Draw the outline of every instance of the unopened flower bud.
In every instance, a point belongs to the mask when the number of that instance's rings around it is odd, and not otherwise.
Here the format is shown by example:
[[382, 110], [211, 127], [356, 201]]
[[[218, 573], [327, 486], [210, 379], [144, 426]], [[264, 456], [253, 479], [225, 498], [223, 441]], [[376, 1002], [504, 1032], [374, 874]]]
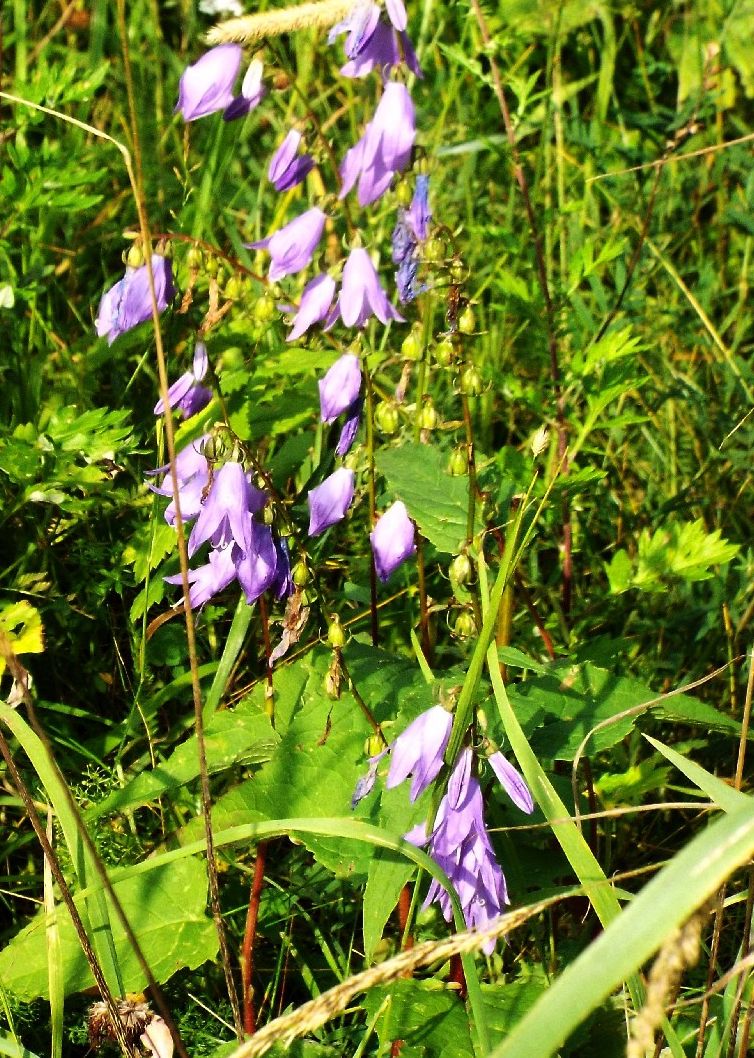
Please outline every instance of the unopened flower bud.
[[215, 277], [215, 279], [219, 288], [223, 288], [226, 283], [227, 279], [227, 274], [226, 270], [224, 266], [220, 265], [217, 270]]
[[338, 615], [333, 615], [328, 628], [327, 636], [329, 644], [336, 649], [342, 649], [345, 644], [345, 633]]
[[415, 361], [421, 359], [422, 351], [422, 343], [421, 332], [419, 327], [414, 326], [409, 333], [404, 339], [401, 346], [401, 355], [404, 360]]
[[429, 263], [434, 264], [439, 264], [445, 259], [445, 247], [444, 240], [434, 235], [426, 241], [424, 245], [423, 252], [424, 260]]
[[304, 560], [299, 560], [294, 567], [292, 571], [292, 578], [293, 582], [296, 587], [303, 587], [309, 582], [310, 576], [308, 566]]
[[449, 576], [452, 585], [463, 585], [467, 583], [472, 574], [472, 566], [467, 554], [461, 553], [456, 556], [452, 561], [449, 567]]
[[237, 275], [231, 275], [225, 285], [223, 293], [225, 298], [229, 300], [237, 300], [241, 295], [243, 288], [242, 280]]
[[186, 265], [191, 270], [198, 270], [202, 268], [204, 261], [204, 257], [200, 247], [192, 245], [189, 249], [186, 256]]
[[254, 306], [253, 313], [254, 319], [259, 323], [268, 323], [276, 316], [276, 310], [274, 300], [266, 294], [258, 300]]
[[395, 404], [391, 402], [383, 401], [376, 406], [374, 416], [376, 425], [380, 432], [389, 436], [395, 434], [399, 426], [399, 414]]
[[457, 616], [454, 626], [454, 631], [457, 636], [462, 639], [466, 639], [471, 637], [477, 633], [476, 624], [473, 615], [468, 611], [463, 611]]
[[465, 281], [468, 275], [467, 270], [463, 262], [459, 257], [454, 257], [450, 265], [449, 274], [452, 283], [459, 285]]
[[479, 395], [483, 389], [483, 381], [478, 371], [473, 365], [468, 365], [461, 374], [460, 383], [460, 388], [462, 392], [468, 395]]
[[144, 255], [141, 243], [139, 242], [134, 242], [130, 247], [125, 258], [125, 262], [128, 267], [135, 268], [141, 267], [144, 263]]
[[399, 205], [405, 208], [409, 207], [412, 200], [413, 192], [409, 181], [405, 177], [401, 179], [396, 188], [396, 198]]
[[462, 476], [468, 473], [468, 454], [467, 450], [464, 446], [460, 446], [451, 453], [448, 463], [448, 472], [453, 476]]
[[385, 747], [385, 743], [382, 737], [376, 734], [372, 734], [365, 742], [365, 755], [368, 757], [375, 757], [383, 751]]
[[473, 310], [470, 305], [467, 305], [459, 316], [458, 323], [458, 330], [462, 333], [468, 335], [474, 333], [475, 327], [475, 316]]
[[217, 276], [220, 267], [220, 263], [216, 257], [212, 255], [207, 257], [205, 264], [205, 271], [208, 276]]
[[447, 367], [451, 365], [455, 357], [455, 349], [451, 340], [446, 338], [436, 343], [433, 350], [434, 358], [438, 365], [442, 367]]
[[419, 425], [422, 430], [432, 430], [437, 427], [439, 420], [437, 412], [432, 402], [428, 400], [421, 409], [419, 415]]

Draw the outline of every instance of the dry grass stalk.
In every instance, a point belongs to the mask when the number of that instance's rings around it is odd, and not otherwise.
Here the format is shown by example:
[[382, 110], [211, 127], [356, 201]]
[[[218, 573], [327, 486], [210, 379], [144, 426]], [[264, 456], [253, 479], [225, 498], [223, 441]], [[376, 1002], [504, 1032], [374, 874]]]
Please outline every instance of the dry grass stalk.
[[345, 17], [359, 0], [312, 0], [312, 1], [274, 11], [264, 12], [228, 20], [213, 27], [207, 34], [207, 42], [212, 45], [229, 43], [254, 44], [268, 37], [277, 36], [306, 28], [327, 29]]

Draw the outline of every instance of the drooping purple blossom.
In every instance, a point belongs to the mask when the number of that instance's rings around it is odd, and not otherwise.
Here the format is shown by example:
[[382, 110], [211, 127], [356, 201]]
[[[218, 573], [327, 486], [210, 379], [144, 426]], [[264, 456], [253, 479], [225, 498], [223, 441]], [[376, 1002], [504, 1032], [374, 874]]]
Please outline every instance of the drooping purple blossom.
[[253, 509], [259, 509], [265, 503], [265, 494], [251, 485], [241, 464], [231, 461], [224, 464], [214, 475], [211, 487], [190, 536], [188, 544], [188, 554], [192, 557], [204, 542], [209, 540], [214, 548], [221, 549], [226, 547], [233, 541], [245, 554], [251, 546], [249, 515]]
[[[233, 553], [234, 547], [228, 547], [222, 550], [213, 550], [209, 552], [208, 561], [205, 565], [188, 571], [188, 578], [190, 586], [189, 603], [192, 609], [200, 608], [213, 596], [228, 586], [236, 578], [236, 570]], [[182, 581], [181, 574], [165, 577], [166, 582], [180, 585]]]
[[[348, 16], [331, 30], [328, 39], [331, 44], [340, 34], [347, 34], [344, 50], [349, 61], [339, 70], [343, 76], [351, 78], [364, 77], [377, 67], [385, 79], [391, 70], [405, 60], [407, 66], [416, 76], [421, 77], [422, 72], [412, 45], [405, 28], [405, 24], [398, 4], [392, 2], [392, 10], [387, 9], [393, 25], [381, 19], [379, 6], [370, 2], [354, 6]], [[403, 21], [403, 30], [395, 31]]]
[[534, 804], [530, 790], [524, 778], [514, 766], [505, 758], [501, 752], [497, 751], [488, 756], [488, 761], [500, 783], [515, 805], [525, 813], [531, 814], [534, 808]]
[[298, 151], [302, 138], [301, 133], [292, 128], [288, 133], [271, 158], [268, 169], [268, 178], [278, 192], [286, 191], [300, 183], [313, 168], [314, 162], [309, 154], [298, 155]]
[[288, 275], [296, 273], [308, 265], [321, 238], [326, 218], [325, 212], [314, 206], [265, 239], [245, 245], [250, 248], [268, 250], [271, 257], [269, 276], [270, 281], [276, 281]]
[[333, 26], [328, 35], [328, 43], [332, 44], [340, 35], [347, 34], [345, 44], [345, 52], [350, 59], [357, 55], [367, 45], [379, 22], [380, 16], [380, 8], [378, 4], [365, 0], [365, 2], [354, 4], [345, 19]]
[[[212, 397], [212, 391], [201, 384], [206, 374], [208, 366], [207, 349], [203, 342], [197, 342], [194, 355], [192, 370], [183, 374], [168, 390], [168, 403], [171, 408], [180, 408], [183, 418], [187, 419], [200, 411], [208, 404]], [[154, 408], [154, 415], [162, 415], [165, 409], [165, 405], [161, 397]]]
[[243, 53], [242, 48], [236, 44], [224, 44], [213, 48], [200, 57], [198, 61], [185, 69], [180, 79], [178, 101], [175, 108], [175, 113], [181, 113], [185, 121], [192, 121], [228, 107], [233, 99], [232, 89], [238, 73]]
[[[203, 494], [209, 483], [209, 464], [202, 451], [203, 446], [207, 439], [206, 435], [182, 449], [176, 456], [175, 464], [181, 514], [183, 521], [189, 521], [198, 515], [201, 509]], [[171, 501], [164, 513], [165, 520], [170, 526], [175, 524], [176, 515], [171, 476], [169, 466], [163, 466], [147, 473], [151, 475], [164, 474], [160, 486], [148, 485], [152, 492], [165, 497], [170, 497]]]
[[276, 562], [275, 575], [270, 585], [270, 589], [276, 600], [284, 599], [293, 591], [293, 584], [289, 548], [285, 539], [275, 537]]
[[343, 519], [353, 499], [355, 487], [355, 476], [353, 471], [345, 467], [340, 467], [323, 482], [308, 493], [308, 502], [310, 517], [308, 536], [316, 536]]
[[[152, 317], [152, 304], [147, 267], [143, 265], [137, 268], [128, 268], [124, 277], [103, 294], [95, 321], [96, 332], [100, 337], [107, 336], [108, 344], [112, 344], [116, 338]], [[153, 254], [151, 260], [158, 312], [163, 312], [176, 293], [172, 277], [172, 265], [170, 259], [158, 254]]]
[[390, 303], [381, 285], [376, 271], [368, 253], [363, 247], [353, 248], [344, 266], [340, 292], [336, 304], [328, 316], [327, 327], [332, 327], [339, 316], [347, 327], [364, 327], [371, 315], [375, 315], [384, 325], [391, 319], [403, 323], [404, 319]]
[[272, 585], [275, 579], [278, 557], [272, 530], [269, 526], [256, 521], [247, 513], [248, 530], [246, 547], [242, 549], [243, 554], [236, 554], [235, 563], [236, 576], [245, 594], [249, 606]]
[[375, 562], [376, 572], [381, 581], [386, 582], [397, 568], [408, 558], [415, 553], [415, 531], [414, 526], [402, 501], [395, 501], [379, 519], [370, 535], [370, 539]]
[[403, 782], [409, 775], [413, 776], [410, 794], [411, 802], [415, 801], [440, 772], [452, 725], [452, 715], [440, 705], [436, 705], [420, 714], [396, 739], [391, 747], [391, 761], [385, 788], [391, 789]]
[[322, 273], [308, 282], [304, 288], [298, 310], [293, 320], [293, 326], [286, 339], [290, 342], [298, 339], [315, 323], [324, 320], [327, 316], [335, 294], [336, 286], [335, 280], [328, 274]]
[[358, 180], [358, 202], [362, 206], [372, 203], [384, 193], [396, 173], [404, 169], [410, 160], [415, 134], [415, 111], [408, 89], [399, 82], [392, 81], [387, 83], [372, 120], [368, 123], [363, 137], [346, 154], [340, 167], [342, 185], [338, 196], [343, 199]]
[[[424, 826], [417, 827], [405, 837], [417, 845], [428, 844], [428, 852], [449, 877], [457, 894], [468, 929], [484, 929], [495, 920], [509, 901], [505, 879], [494, 853], [484, 820], [484, 807], [479, 783], [471, 773], [472, 751], [466, 748], [460, 754], [450, 778], [448, 789], [439, 806], [432, 833], [428, 840]], [[452, 921], [452, 906], [449, 894], [433, 879], [423, 906], [437, 901], [447, 922]], [[484, 945], [484, 952], [490, 955], [496, 945], [493, 939]]]
[[358, 398], [362, 380], [362, 374], [358, 357], [351, 353], [346, 353], [341, 356], [329, 369], [318, 384], [320, 401], [321, 419], [323, 423], [331, 423], [343, 412], [353, 405]]
[[223, 114], [223, 120], [227, 122], [244, 116], [257, 106], [266, 93], [262, 83], [263, 63], [258, 59], [254, 59], [250, 63], [243, 80], [240, 95], [230, 101]]
[[427, 239], [432, 216], [429, 204], [429, 175], [421, 172], [417, 177], [413, 197], [407, 215], [407, 219], [416, 240], [420, 243]]

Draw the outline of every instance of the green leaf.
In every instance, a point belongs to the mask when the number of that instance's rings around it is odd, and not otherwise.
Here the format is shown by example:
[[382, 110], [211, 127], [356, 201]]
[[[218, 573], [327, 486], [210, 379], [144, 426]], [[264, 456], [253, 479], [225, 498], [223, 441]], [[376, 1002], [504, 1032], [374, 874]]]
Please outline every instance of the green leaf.
[[469, 1022], [465, 1008], [456, 991], [436, 981], [398, 980], [389, 985], [372, 989], [365, 998], [364, 1006], [368, 1016], [374, 1016], [388, 999], [384, 1014], [377, 1022], [377, 1033], [383, 1048], [389, 1047], [391, 1041], [398, 1039], [405, 1041], [400, 1053], [402, 1058], [472, 1058], [474, 1052], [469, 1032]]
[[706, 531], [703, 521], [667, 524], [653, 533], [645, 528], [640, 535], [636, 557], [631, 559], [626, 551], [616, 552], [606, 569], [612, 594], [618, 594], [631, 588], [655, 592], [662, 591], [668, 580], [676, 577], [689, 582], [709, 579], [714, 573], [711, 567], [729, 562], [741, 548], [723, 538], [720, 530]]
[[434, 446], [410, 443], [399, 447], [380, 450], [376, 454], [377, 470], [386, 477], [391, 494], [404, 502], [423, 535], [442, 553], [457, 554], [466, 539], [469, 479], [465, 476], [454, 477], [446, 473], [444, 454]]
[[[181, 967], [195, 968], [216, 954], [217, 939], [213, 923], [205, 914], [207, 883], [205, 866], [198, 858], [188, 858], [118, 882], [119, 871], [110, 872], [114, 888], [157, 981], [165, 981]], [[48, 996], [46, 916], [41, 912], [0, 951], [0, 974], [6, 987], [23, 1001]], [[65, 995], [83, 991], [95, 984], [67, 912], [58, 905], [58, 921]], [[137, 992], [143, 989], [147, 982], [108, 898], [114, 942], [124, 990]], [[84, 896], [75, 896], [75, 901], [81, 909]]]

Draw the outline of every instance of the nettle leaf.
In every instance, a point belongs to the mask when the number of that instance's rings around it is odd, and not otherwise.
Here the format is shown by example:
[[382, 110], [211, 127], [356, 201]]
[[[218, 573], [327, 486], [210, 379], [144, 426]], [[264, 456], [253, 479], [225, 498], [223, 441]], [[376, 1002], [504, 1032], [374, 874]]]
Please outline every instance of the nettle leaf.
[[411, 517], [417, 524], [422, 533], [438, 551], [449, 554], [457, 554], [466, 538], [469, 480], [467, 476], [452, 476], [445, 471], [446, 456], [434, 446], [409, 443], [396, 448], [384, 449], [376, 453], [377, 470], [386, 477], [391, 494], [405, 503]]
[[[111, 873], [118, 898], [157, 980], [163, 982], [183, 967], [195, 968], [216, 955], [217, 938], [213, 923], [205, 913], [207, 880], [205, 865], [198, 858], [186, 858], [118, 882], [118, 870]], [[22, 1001], [48, 996], [47, 922], [44, 913], [40, 913], [4, 947], [0, 955], [0, 977], [5, 987]], [[71, 994], [93, 986], [94, 982], [69, 917], [63, 905], [57, 908], [64, 993]], [[110, 906], [110, 920], [124, 992], [139, 992], [148, 983], [126, 937], [120, 928], [114, 909]], [[83, 909], [84, 897], [75, 896], [76, 903]]]
[[668, 580], [676, 577], [689, 582], [707, 580], [715, 574], [710, 567], [727, 563], [739, 552], [740, 545], [732, 543], [723, 538], [720, 530], [706, 531], [703, 520], [667, 525], [652, 533], [646, 528], [639, 537], [637, 555], [632, 559], [626, 551], [617, 551], [606, 568], [611, 594], [619, 594], [631, 588], [654, 592], [663, 590]]

